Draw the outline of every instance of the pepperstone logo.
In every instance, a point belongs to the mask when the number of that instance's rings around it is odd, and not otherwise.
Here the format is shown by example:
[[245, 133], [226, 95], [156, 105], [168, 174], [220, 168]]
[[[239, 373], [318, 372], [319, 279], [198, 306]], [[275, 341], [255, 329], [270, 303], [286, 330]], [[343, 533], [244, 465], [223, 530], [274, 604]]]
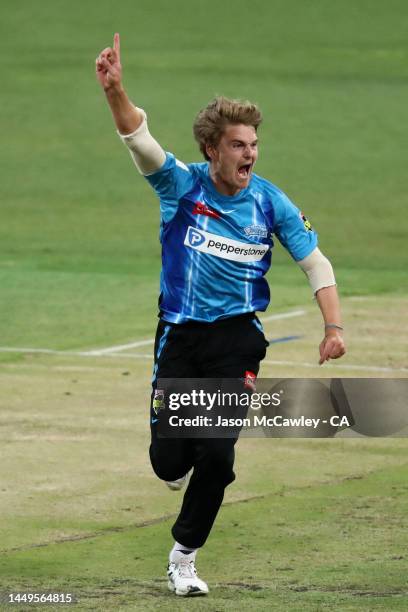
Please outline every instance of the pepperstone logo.
[[[205, 237], [202, 233], [195, 229], [191, 227], [189, 227], [188, 236], [188, 246], [190, 246], [194, 248], [196, 248], [204, 242], [205, 242]], [[183, 244], [186, 244], [186, 240], [185, 243]]]
[[201, 230], [189, 226], [184, 241], [184, 245], [195, 250], [214, 256], [232, 261], [243, 262], [251, 262], [260, 261], [270, 248], [269, 245], [261, 244], [250, 244], [242, 242]]

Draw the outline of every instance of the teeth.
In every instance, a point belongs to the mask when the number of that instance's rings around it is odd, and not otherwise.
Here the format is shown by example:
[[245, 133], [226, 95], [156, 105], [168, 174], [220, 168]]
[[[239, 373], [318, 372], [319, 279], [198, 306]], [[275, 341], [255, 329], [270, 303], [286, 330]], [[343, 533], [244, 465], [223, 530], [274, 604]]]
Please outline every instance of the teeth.
[[243, 166], [238, 169], [238, 173], [242, 176], [248, 176], [250, 169], [250, 165], [247, 165]]

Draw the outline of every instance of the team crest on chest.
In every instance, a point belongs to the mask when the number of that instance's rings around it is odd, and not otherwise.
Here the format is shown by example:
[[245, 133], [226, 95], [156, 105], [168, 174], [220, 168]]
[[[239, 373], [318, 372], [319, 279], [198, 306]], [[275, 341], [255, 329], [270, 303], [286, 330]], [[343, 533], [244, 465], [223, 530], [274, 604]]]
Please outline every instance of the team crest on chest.
[[243, 228], [243, 230], [246, 236], [250, 237], [254, 237], [265, 238], [268, 236], [268, 231], [265, 225], [250, 225], [248, 226]]

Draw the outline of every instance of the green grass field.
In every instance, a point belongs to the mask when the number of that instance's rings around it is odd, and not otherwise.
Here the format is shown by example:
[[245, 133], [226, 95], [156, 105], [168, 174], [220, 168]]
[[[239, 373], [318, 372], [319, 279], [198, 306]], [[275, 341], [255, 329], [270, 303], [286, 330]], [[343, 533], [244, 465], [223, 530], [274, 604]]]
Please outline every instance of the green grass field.
[[408, 68], [408, 12], [405, 1], [262, 0], [226, 2], [186, 0], [73, 2], [24, 0], [2, 7], [1, 40], [3, 62], [0, 113], [2, 128], [0, 205], [0, 594], [18, 589], [72, 591], [79, 599], [76, 610], [262, 610], [297, 611], [407, 610], [407, 444], [405, 438], [310, 440], [239, 440], [235, 483], [227, 490], [226, 501], [207, 546], [198, 556], [198, 568], [211, 587], [208, 599], [184, 602], [166, 592], [164, 571], [171, 540], [169, 529], [181, 499], [153, 476], [147, 456], [149, 437], [147, 417], [152, 346], [148, 344], [105, 355], [82, 355], [88, 351], [151, 339], [155, 329], [160, 259], [157, 203], [147, 184], [137, 174], [117, 135], [94, 74], [94, 58], [118, 30], [121, 34], [125, 84], [134, 102], [148, 111], [151, 130], [164, 146], [186, 162], [200, 159], [190, 130], [195, 113], [216, 93], [256, 100], [264, 112], [257, 172], [281, 187], [306, 213], [319, 233], [321, 248], [333, 262], [343, 303], [349, 353], [339, 362], [317, 368], [317, 348], [321, 334], [320, 317], [303, 276], [279, 245], [269, 274], [273, 302], [265, 316], [303, 311], [297, 316], [265, 322], [268, 338], [297, 335], [298, 341], [271, 345], [262, 370], [263, 376], [278, 377], [407, 377], [408, 365], [405, 335], [408, 308], [406, 167]]

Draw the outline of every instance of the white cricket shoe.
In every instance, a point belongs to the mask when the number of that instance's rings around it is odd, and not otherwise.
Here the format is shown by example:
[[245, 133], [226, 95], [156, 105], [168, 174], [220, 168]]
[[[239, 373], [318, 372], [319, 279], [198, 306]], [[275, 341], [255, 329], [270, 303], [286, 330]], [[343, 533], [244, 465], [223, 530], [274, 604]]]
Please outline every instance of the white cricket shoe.
[[185, 485], [186, 481], [187, 481], [188, 473], [187, 474], [180, 478], [176, 480], [172, 481], [165, 481], [166, 484], [170, 490], [174, 491], [178, 491], [182, 489]]
[[206, 595], [209, 591], [207, 584], [197, 576], [197, 571], [194, 564], [194, 553], [187, 555], [183, 555], [183, 558], [178, 562], [170, 562], [167, 569], [168, 581], [168, 589], [179, 596], [195, 596]]

